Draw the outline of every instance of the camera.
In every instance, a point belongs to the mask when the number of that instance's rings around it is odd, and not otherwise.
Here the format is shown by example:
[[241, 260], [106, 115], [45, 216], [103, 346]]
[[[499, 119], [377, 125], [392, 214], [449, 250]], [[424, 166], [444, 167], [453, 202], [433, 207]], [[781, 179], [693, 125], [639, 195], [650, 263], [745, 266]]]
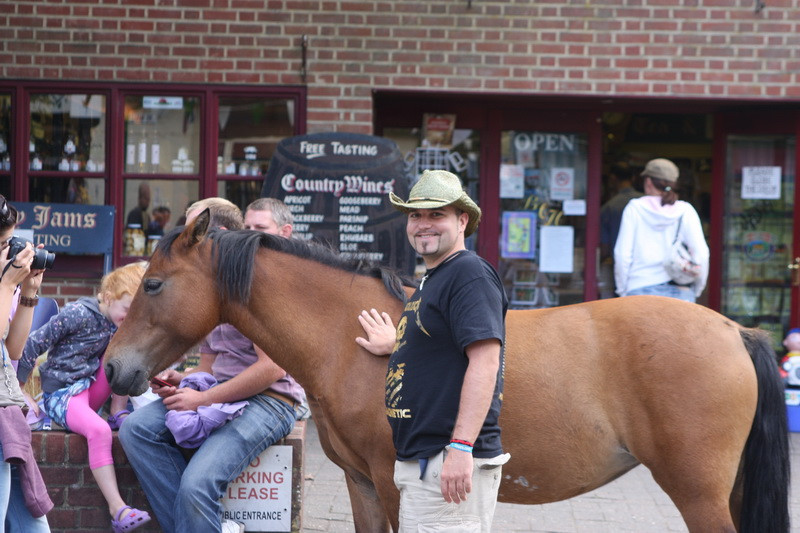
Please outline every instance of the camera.
[[[34, 259], [31, 265], [31, 269], [34, 270], [47, 269], [52, 268], [55, 258], [55, 254], [47, 251], [44, 249], [39, 249], [34, 246]], [[32, 241], [19, 237], [13, 236], [9, 241], [9, 247], [7, 257], [10, 261], [14, 260], [19, 252], [25, 249], [27, 243], [33, 244]]]

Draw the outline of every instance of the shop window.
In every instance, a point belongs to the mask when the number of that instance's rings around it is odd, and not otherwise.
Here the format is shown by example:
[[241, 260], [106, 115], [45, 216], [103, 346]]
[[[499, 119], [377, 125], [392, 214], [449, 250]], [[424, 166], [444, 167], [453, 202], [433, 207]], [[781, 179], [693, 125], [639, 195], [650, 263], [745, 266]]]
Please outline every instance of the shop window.
[[[259, 197], [264, 174], [277, 144], [283, 139], [303, 132], [303, 88], [276, 91], [264, 87], [186, 86], [186, 90], [161, 92], [154, 86], [88, 83], [80, 88], [71, 83], [56, 91], [41, 83], [0, 80], [0, 193], [17, 201], [115, 206], [113, 263], [125, 262], [149, 255], [149, 243], [181, 222], [187, 205], [210, 193], [227, 198], [243, 208]], [[65, 268], [65, 272], [94, 261], [76, 250], [76, 261]], [[10, 130], [17, 123], [25, 124], [21, 131]], [[135, 246], [125, 237], [135, 235]], [[59, 261], [57, 270], [68, 264]]]
[[86, 172], [104, 172], [106, 164], [106, 96], [94, 94], [31, 94], [30, 99], [29, 128], [30, 133], [28, 166], [31, 171]]
[[[460, 177], [464, 188], [475, 201], [480, 201], [479, 189], [480, 131], [471, 129], [456, 128], [456, 115], [425, 115], [423, 122], [418, 128], [385, 127], [383, 131], [383, 136], [394, 141], [404, 156], [406, 175], [409, 191], [423, 170], [430, 169], [437, 169], [450, 171]], [[446, 134], [442, 135], [440, 130], [434, 131], [425, 125], [432, 121], [446, 116]], [[466, 247], [471, 250], [475, 250], [481, 228], [480, 225], [475, 233], [466, 239]], [[418, 257], [417, 275], [421, 276], [425, 270], [422, 260]]]
[[587, 153], [588, 140], [585, 134], [541, 131], [504, 131], [501, 138], [502, 162], [500, 173], [501, 238], [499, 271], [507, 291], [512, 308], [543, 308], [582, 302], [584, 294], [584, 266], [586, 231]]
[[122, 255], [126, 257], [150, 256], [158, 240], [163, 234], [184, 222], [183, 216], [187, 207], [199, 199], [199, 182], [195, 180], [163, 179], [125, 179], [124, 197], [125, 228], [123, 234], [123, 246]]
[[126, 173], [147, 174], [190, 174], [195, 175], [200, 173], [201, 117], [198, 97], [172, 96], [127, 95], [125, 99], [124, 115], [125, 127], [124, 133], [125, 137], [124, 169]]
[[772, 332], [775, 348], [782, 349], [781, 342], [787, 330], [794, 325], [790, 323], [792, 300], [792, 270], [786, 266], [792, 264], [797, 253], [792, 250], [792, 242], [797, 222], [797, 212], [795, 204], [796, 172], [796, 137], [792, 135], [732, 135], [728, 137], [726, 163], [721, 312], [746, 327], [756, 327]]
[[294, 100], [282, 98], [245, 97], [237, 96], [220, 96], [218, 103], [218, 146], [216, 172], [219, 178], [217, 185], [217, 195], [228, 199], [244, 210], [250, 202], [260, 197], [262, 183], [267, 171], [268, 165], [278, 143], [285, 138], [294, 135]]
[[60, 203], [71, 203], [93, 205], [105, 205], [105, 178], [90, 178], [79, 176], [69, 178], [61, 177], [46, 177], [32, 176], [29, 180], [29, 198], [37, 202]]
[[218, 144], [217, 175], [262, 176], [266, 173], [267, 166], [278, 142], [294, 134], [294, 101], [289, 99], [271, 99], [224, 96], [219, 98], [218, 128]]

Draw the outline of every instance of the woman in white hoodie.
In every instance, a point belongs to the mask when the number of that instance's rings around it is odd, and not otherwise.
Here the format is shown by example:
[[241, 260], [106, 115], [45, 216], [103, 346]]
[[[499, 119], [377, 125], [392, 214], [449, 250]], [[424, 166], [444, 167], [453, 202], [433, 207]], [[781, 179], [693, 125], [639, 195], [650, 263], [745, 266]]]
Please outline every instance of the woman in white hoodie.
[[[643, 172], [645, 196], [630, 201], [624, 209], [617, 241], [614, 249], [616, 292], [621, 296], [645, 294], [673, 297], [694, 302], [705, 288], [709, 265], [709, 250], [704, 237], [699, 217], [692, 205], [679, 199], [675, 188], [680, 173], [675, 164], [666, 159], [655, 159], [648, 162]], [[672, 281], [663, 265], [677, 236], [679, 241], [684, 243], [692, 255], [693, 261], [699, 264], [699, 271], [693, 283], [686, 285], [679, 285]]]

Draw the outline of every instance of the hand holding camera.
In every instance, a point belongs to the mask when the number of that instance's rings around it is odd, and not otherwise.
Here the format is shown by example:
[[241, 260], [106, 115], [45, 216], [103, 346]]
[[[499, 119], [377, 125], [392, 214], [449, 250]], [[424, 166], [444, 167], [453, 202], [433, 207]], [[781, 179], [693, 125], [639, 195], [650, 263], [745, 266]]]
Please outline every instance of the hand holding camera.
[[[9, 240], [8, 254], [7, 258], [13, 261], [17, 257], [18, 253], [26, 249], [29, 242], [34, 252], [33, 259], [30, 266], [31, 270], [42, 270], [52, 268], [55, 258], [55, 254], [43, 249], [43, 247], [37, 248], [33, 245], [32, 241], [20, 237], [14, 236]], [[19, 268], [19, 266], [14, 267]]]
[[[55, 258], [55, 254], [45, 251], [41, 244], [37, 249], [30, 240], [14, 236], [9, 239], [8, 244], [4, 249], [5, 259], [2, 269], [2, 278], [3, 282], [13, 286], [22, 285], [23, 294], [30, 293], [35, 295], [42, 281], [42, 276], [44, 269], [51, 268]], [[0, 254], [0, 262], [3, 258]]]

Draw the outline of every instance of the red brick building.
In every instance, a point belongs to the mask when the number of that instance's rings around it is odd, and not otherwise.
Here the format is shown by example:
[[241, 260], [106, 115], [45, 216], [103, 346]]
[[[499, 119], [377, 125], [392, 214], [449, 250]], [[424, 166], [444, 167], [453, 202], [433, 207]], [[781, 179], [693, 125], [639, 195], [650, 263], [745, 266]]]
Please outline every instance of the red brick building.
[[[712, 252], [711, 277], [702, 302], [746, 324], [770, 328], [779, 339], [786, 327], [797, 324], [798, 270], [785, 268], [800, 261], [800, 226], [795, 219], [797, 139], [800, 128], [800, 0], [515, 1], [453, 0], [404, 1], [202, 0], [21, 0], [5, 3], [0, 15], [3, 33], [0, 55], [0, 131], [3, 141], [0, 192], [19, 202], [78, 202], [116, 207], [113, 264], [129, 260], [121, 238], [144, 182], [150, 186], [148, 218], [159, 204], [170, 207], [172, 228], [189, 200], [220, 194], [243, 206], [260, 193], [260, 179], [278, 140], [297, 134], [334, 131], [382, 135], [396, 141], [409, 162], [409, 177], [421, 166], [442, 165], [457, 172], [485, 210], [485, 219], [472, 245], [501, 269], [517, 307], [561, 305], [612, 294], [599, 226], [599, 208], [617, 189], [608, 172], [617, 161], [636, 168], [652, 157], [672, 157], [682, 169], [683, 199], [693, 202], [701, 215]], [[562, 244], [567, 251], [556, 272], [539, 269], [545, 250], [532, 257], [510, 257], [503, 249], [506, 214], [530, 213], [539, 234], [548, 225], [573, 228]], [[91, 290], [103, 263], [96, 257], [63, 257], [47, 279], [47, 290], [66, 300]], [[755, 170], [763, 172], [774, 193], [743, 194], [742, 182]], [[551, 183], [557, 173], [567, 179], [568, 187], [557, 195]]]

